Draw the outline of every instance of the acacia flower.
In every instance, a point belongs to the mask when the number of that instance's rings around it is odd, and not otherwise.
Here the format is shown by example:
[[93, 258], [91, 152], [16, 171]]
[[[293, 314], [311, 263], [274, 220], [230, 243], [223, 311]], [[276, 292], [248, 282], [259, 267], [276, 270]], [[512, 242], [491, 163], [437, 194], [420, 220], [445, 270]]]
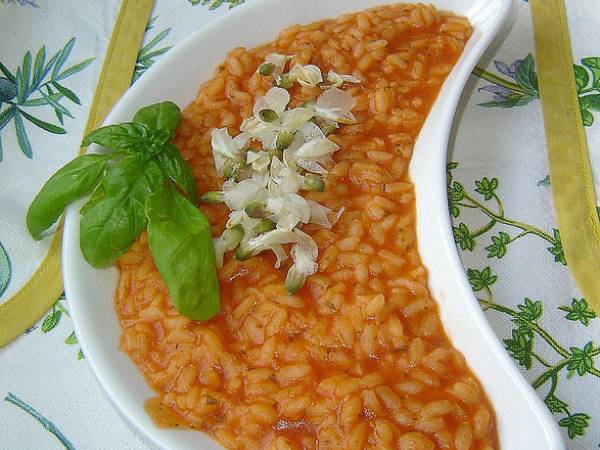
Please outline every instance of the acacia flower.
[[321, 71], [319, 67], [315, 65], [306, 65], [296, 64], [290, 71], [288, 74], [289, 80], [297, 82], [303, 86], [314, 87], [323, 82], [323, 79]]
[[328, 84], [323, 86], [324, 88], [329, 86], [334, 87], [338, 87], [342, 86], [344, 82], [353, 83], [361, 83], [361, 80], [351, 75], [339, 74], [331, 70], [327, 73], [326, 79]]

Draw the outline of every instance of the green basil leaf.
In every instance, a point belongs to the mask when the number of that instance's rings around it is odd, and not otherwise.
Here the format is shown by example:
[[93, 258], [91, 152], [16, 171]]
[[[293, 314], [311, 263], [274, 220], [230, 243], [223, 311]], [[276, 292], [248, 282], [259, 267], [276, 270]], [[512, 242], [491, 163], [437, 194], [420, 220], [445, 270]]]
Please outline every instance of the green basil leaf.
[[200, 210], [178, 192], [171, 184], [158, 190], [148, 198], [146, 205], [146, 214], [148, 218], [148, 240], [150, 249], [159, 272], [167, 287], [171, 298], [177, 310], [185, 316], [197, 320], [207, 320], [220, 313], [220, 290], [217, 275], [215, 253], [210, 225]]
[[163, 130], [168, 132], [170, 137], [172, 137], [181, 120], [181, 113], [180, 109], [175, 103], [168, 101], [164, 102], [158, 103], [140, 109], [134, 116], [133, 121], [145, 125], [148, 129], [153, 131], [158, 130]]
[[94, 267], [106, 266], [128, 250], [135, 239], [147, 224], [144, 208], [146, 200], [150, 194], [162, 186], [164, 176], [158, 164], [153, 159], [145, 159], [140, 155], [131, 155], [112, 165], [109, 169], [90, 199], [81, 209], [80, 246], [85, 259]]
[[130, 151], [132, 150], [143, 151], [149, 144], [149, 131], [145, 125], [138, 123], [123, 123], [119, 124], [106, 126], [93, 131], [86, 136], [83, 140], [82, 146], [87, 146], [93, 143], [97, 144], [109, 149], [124, 150]]
[[167, 144], [162, 153], [157, 154], [157, 160], [165, 175], [173, 181], [188, 197], [191, 202], [196, 204], [198, 200], [198, 195], [196, 181], [194, 177], [190, 166], [187, 161], [183, 159], [179, 150], [174, 144]]
[[41, 233], [55, 223], [68, 204], [78, 198], [90, 192], [95, 187], [109, 160], [115, 156], [114, 154], [88, 154], [79, 157], [70, 162], [57, 171], [44, 185], [31, 204], [28, 210], [26, 219], [29, 232], [37, 240], [41, 239]]

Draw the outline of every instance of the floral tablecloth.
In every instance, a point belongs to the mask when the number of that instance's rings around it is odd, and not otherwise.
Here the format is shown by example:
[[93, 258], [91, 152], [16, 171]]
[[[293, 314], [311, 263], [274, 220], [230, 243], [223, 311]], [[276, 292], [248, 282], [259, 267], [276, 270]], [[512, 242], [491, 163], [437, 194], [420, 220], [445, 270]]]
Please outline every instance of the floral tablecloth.
[[[455, 239], [470, 282], [489, 321], [515, 362], [554, 415], [570, 449], [600, 448], [600, 370], [596, 368], [600, 351], [600, 321], [575, 287], [564, 258], [553, 209], [540, 102], [536, 88], [536, 64], [529, 4], [520, 0], [517, 20], [505, 38], [480, 61], [464, 92], [451, 137], [448, 165], [449, 197]], [[76, 154], [120, 1], [42, 0], [0, 0], [0, 260], [0, 304], [21, 288], [39, 264], [48, 248], [48, 238], [34, 244], [25, 232], [23, 216], [29, 203], [46, 177]], [[47, 314], [15, 341], [0, 350], [0, 449], [74, 449], [153, 448], [139, 433], [127, 424], [103, 394], [79, 347], [69, 315], [68, 302], [62, 295]], [[598, 193], [600, 185], [600, 47], [597, 28], [600, 18], [600, 5], [597, 0], [571, 0], [567, 2], [579, 99]], [[245, 0], [158, 0], [149, 21], [132, 82], [136, 81], [162, 55], [191, 32], [240, 4]], [[27, 77], [27, 89], [14, 88]]]

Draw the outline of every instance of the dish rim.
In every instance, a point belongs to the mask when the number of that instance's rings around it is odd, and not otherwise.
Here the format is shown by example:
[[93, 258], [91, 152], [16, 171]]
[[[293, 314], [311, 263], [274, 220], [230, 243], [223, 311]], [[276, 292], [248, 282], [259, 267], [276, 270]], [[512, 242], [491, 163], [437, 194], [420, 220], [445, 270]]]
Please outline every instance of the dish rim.
[[[537, 417], [545, 429], [552, 450], [560, 450], [565, 447], [558, 428], [551, 415], [502, 346], [498, 338], [485, 318], [469, 285], [453, 240], [445, 239], [442, 243], [448, 262], [455, 273], [462, 297], [476, 326], [486, 339], [490, 349], [501, 362], [508, 374], [520, 389], [520, 393], [537, 413]], [[76, 263], [73, 259], [73, 242], [78, 247], [79, 209], [81, 201], [70, 206], [66, 214], [63, 238], [65, 242], [62, 257], [64, 284], [76, 333], [94, 373], [104, 391], [122, 415], [156, 445], [162, 448], [169, 448], [169, 443], [157, 435], [156, 430], [143, 424], [116, 394], [106, 379], [104, 371], [97, 362], [93, 351], [88, 351], [95, 346], [88, 339], [88, 333], [80, 327], [79, 306], [76, 283], [69, 268]], [[116, 118], [123, 109], [130, 109], [133, 97], [140, 97], [145, 88], [156, 82], [157, 76], [168, 68], [170, 61], [176, 60], [179, 55], [189, 52], [195, 42], [212, 35], [231, 22], [238, 21], [250, 13], [276, 4], [281, 7], [283, 0], [254, 0], [242, 5], [195, 31], [176, 45], [147, 71], [146, 75], [138, 80], [117, 103], [106, 119], [105, 124], [114, 123]], [[442, 102], [439, 97], [447, 91], [445, 82], [431, 110], [443, 103], [446, 122], [439, 133], [444, 143], [444, 155], [447, 155], [448, 140], [457, 105], [471, 70], [487, 48], [510, 13], [515, 0], [492, 0], [499, 5], [498, 17], [468, 55], [464, 54], [450, 74], [457, 77], [447, 99]], [[448, 212], [445, 181], [445, 157], [442, 172], [438, 178], [444, 181], [434, 186], [435, 195], [433, 201], [444, 205], [445, 216], [440, 212], [437, 218], [447, 230], [447, 238], [451, 235], [451, 224]], [[460, 4], [460, 0], [432, 0], [439, 9], [452, 10], [442, 5]], [[378, 4], [396, 3], [389, 0], [369, 0], [369, 8]], [[140, 371], [140, 382], [148, 384]], [[111, 301], [111, 309], [117, 321], [114, 305]], [[343, 0], [330, 0], [331, 3], [341, 4]], [[401, 3], [418, 3], [413, 0], [405, 0]], [[203, 80], [193, 85], [195, 91]], [[419, 253], [421, 254], [421, 236], [419, 236]], [[473, 0], [473, 4], [479, 5], [482, 0]], [[413, 174], [413, 163], [411, 159], [410, 173]], [[295, 0], [284, 0], [294, 5]], [[422, 138], [420, 134], [415, 147]], [[456, 274], [458, 268], [463, 276]], [[434, 296], [438, 305], [440, 300]], [[444, 329], [447, 333], [447, 327], [445, 322]], [[422, 128], [427, 127], [427, 120]], [[435, 170], [440, 173], [440, 166]], [[323, 19], [330, 17], [324, 14]], [[419, 207], [417, 202], [417, 217]]]

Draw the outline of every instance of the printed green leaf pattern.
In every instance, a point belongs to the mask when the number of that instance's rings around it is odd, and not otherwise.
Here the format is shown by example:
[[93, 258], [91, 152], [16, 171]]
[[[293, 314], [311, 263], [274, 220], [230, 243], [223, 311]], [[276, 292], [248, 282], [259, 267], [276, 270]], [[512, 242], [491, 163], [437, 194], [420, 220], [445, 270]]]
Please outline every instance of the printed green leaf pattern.
[[545, 186], [550, 186], [550, 177], [549, 175], [545, 175], [547, 176], [541, 180], [537, 183], [537, 186], [542, 186], [547, 187]]
[[468, 280], [472, 287], [473, 291], [477, 292], [485, 288], [490, 286], [496, 282], [497, 276], [491, 274], [491, 270], [489, 266], [480, 271], [475, 269], [468, 268], [467, 271]]
[[567, 365], [568, 375], [569, 378], [573, 376], [576, 372], [580, 376], [584, 375], [594, 368], [594, 362], [592, 358], [593, 350], [594, 350], [592, 342], [588, 342], [582, 349], [575, 347], [569, 347], [572, 355]]
[[9, 285], [11, 280], [12, 274], [12, 265], [9, 257], [7, 252], [0, 241], [0, 297], [5, 292]]
[[[47, 132], [54, 134], [65, 134], [64, 117], [74, 117], [63, 101], [65, 99], [77, 105], [81, 104], [80, 100], [74, 92], [63, 84], [66, 79], [83, 70], [93, 62], [94, 58], [89, 58], [68, 68], [64, 68], [77, 40], [73, 38], [67, 42], [63, 48], [50, 58], [47, 57], [47, 51], [45, 45], [38, 50], [34, 59], [28, 50], [14, 72], [10, 71], [4, 63], [0, 61], [0, 162], [3, 158], [2, 141], [2, 130], [12, 121], [14, 125], [17, 142], [23, 154], [28, 158], [33, 158], [33, 149], [25, 125], [26, 121]], [[32, 109], [48, 106], [52, 108], [60, 125], [49, 123], [33, 115]]]
[[[487, 267], [480, 270], [468, 268], [468, 277], [474, 291], [479, 293], [478, 300], [483, 309], [507, 315], [515, 326], [511, 331], [510, 337], [503, 340], [507, 350], [517, 363], [528, 370], [543, 370], [531, 385], [536, 390], [548, 385], [548, 391], [544, 398], [544, 402], [552, 413], [562, 415], [559, 421], [559, 425], [566, 428], [570, 439], [585, 435], [586, 429], [590, 424], [591, 416], [580, 412], [572, 413], [568, 403], [558, 398], [555, 393], [561, 380], [567, 380], [574, 376], [592, 376], [600, 380], [600, 371], [594, 367], [594, 360], [600, 353], [600, 348], [594, 346], [593, 342], [588, 342], [582, 347], [571, 346], [568, 350], [562, 345], [541, 325], [540, 320], [544, 314], [542, 301], [527, 298], [514, 309], [494, 302], [493, 289], [499, 278]], [[574, 300], [571, 307], [560, 307], [559, 309], [570, 313], [574, 311], [589, 311], [585, 300]], [[542, 350], [545, 355], [550, 354], [555, 355], [554, 362], [541, 356]], [[567, 378], [558, 376], [563, 370], [567, 372]], [[544, 346], [538, 350], [536, 345]]]
[[41, 329], [43, 333], [48, 333], [58, 325], [60, 321], [62, 315], [62, 311], [57, 309], [54, 305], [51, 311], [43, 320]]
[[78, 343], [78, 340], [74, 332], [73, 332], [65, 339], [64, 343], [68, 345], [73, 345]]
[[[146, 70], [147, 70], [156, 62], [156, 58], [167, 52], [171, 47], [171, 46], [156, 48], [169, 34], [172, 28], [167, 28], [152, 38], [144, 45], [143, 45], [138, 54], [131, 84], [134, 84]], [[154, 16], [148, 23], [145, 30], [146, 33], [153, 29], [154, 24], [158, 17]]]
[[35, 0], [0, 0], [0, 5], [11, 4], [9, 5], [26, 6], [30, 6], [34, 8], [38, 8], [39, 6]]
[[462, 250], [473, 250], [475, 246], [475, 242], [471, 233], [467, 226], [461, 222], [458, 227], [453, 227], [453, 230], [455, 242], [459, 245]]
[[537, 236], [552, 245], [546, 249], [553, 255], [554, 261], [566, 266], [559, 230], [554, 228], [551, 235], [538, 227], [506, 216], [504, 205], [497, 193], [501, 183], [498, 179], [485, 177], [475, 181], [475, 192], [483, 197], [482, 201], [475, 198], [475, 194], [471, 194], [460, 182], [454, 180], [452, 171], [458, 168], [458, 163], [452, 162], [447, 165], [448, 181], [448, 199], [451, 216], [455, 218], [460, 216], [462, 209], [468, 209], [479, 212], [487, 222], [479, 228], [473, 229], [463, 222], [453, 227], [453, 232], [455, 241], [461, 250], [473, 251], [477, 244], [477, 239], [500, 225], [519, 231], [513, 237], [505, 231], [499, 231], [497, 235], [491, 237], [491, 243], [485, 247], [489, 258], [502, 258], [506, 255], [509, 244], [527, 235]]
[[225, 4], [229, 5], [230, 9], [236, 6], [243, 4], [246, 0], [187, 0], [193, 5], [209, 5], [209, 10], [214, 10]]
[[521, 327], [512, 330], [512, 338], [503, 341], [508, 352], [519, 364], [527, 369], [530, 369], [532, 364], [533, 338], [533, 333], [528, 327]]
[[561, 413], [564, 409], [568, 407], [568, 404], [559, 399], [553, 395], [550, 395], [544, 399], [544, 401], [549, 410], [553, 413]]
[[538, 301], [532, 302], [529, 298], [525, 298], [523, 304], [517, 305], [519, 312], [517, 313], [517, 317], [525, 321], [535, 321], [541, 317], [543, 311], [542, 306], [542, 302]]
[[457, 218], [460, 214], [460, 210], [458, 206], [464, 198], [464, 188], [459, 182], [455, 181], [451, 185], [448, 195], [449, 199], [450, 210], [452, 217]]
[[[563, 345], [544, 328], [541, 321], [544, 314], [543, 299], [525, 298], [513, 308], [494, 302], [494, 287], [500, 277], [488, 266], [481, 268], [467, 268], [467, 277], [484, 311], [506, 315], [513, 325], [503, 342], [510, 356], [525, 370], [537, 373], [531, 385], [537, 390], [545, 389], [544, 402], [552, 413], [558, 415], [558, 424], [566, 430], [567, 435], [571, 440], [585, 435], [592, 422], [592, 416], [586, 413], [573, 411], [568, 403], [555, 395], [559, 385], [574, 377], [591, 377], [600, 380], [600, 372], [595, 366], [595, 360], [600, 354], [600, 348], [595, 346], [593, 342], [586, 342], [582, 345]], [[480, 240], [489, 236], [485, 247], [487, 259], [501, 259], [506, 257], [510, 243], [529, 235], [550, 245], [544, 247], [556, 263], [566, 265], [559, 229], [553, 228], [550, 233], [536, 226], [507, 216], [503, 202], [500, 197], [502, 181], [495, 177], [484, 177], [475, 181], [470, 190], [465, 183], [455, 177], [459, 164], [451, 161], [447, 166], [449, 211], [452, 217], [457, 218], [467, 210], [470, 214], [463, 214], [462, 220], [453, 226], [454, 239], [461, 251], [470, 252], [476, 248]], [[557, 309], [565, 313], [564, 318], [587, 327], [597, 316], [590, 308], [586, 299], [572, 299], [570, 306], [561, 306]], [[519, 77], [521, 89], [534, 89], [538, 80], [534, 75], [532, 59]], [[594, 72], [588, 71], [589, 80], [586, 88], [600, 80], [600, 63]], [[516, 67], [500, 66], [501, 72], [511, 73], [516, 81]], [[537, 186], [548, 186], [551, 180], [547, 175]], [[479, 216], [484, 225], [477, 227], [470, 223]], [[581, 87], [586, 79], [580, 69], [576, 69], [579, 74]]]
[[[57, 300], [50, 311], [46, 315], [42, 321], [41, 330], [44, 334], [48, 333], [57, 327], [60, 323], [63, 317], [71, 317], [68, 311], [62, 303], [66, 300], [64, 292]], [[73, 345], [78, 344], [78, 340], [73, 330], [65, 339], [64, 343], [68, 345]], [[80, 349], [78, 349], [77, 358], [79, 360], [84, 359], [84, 356]]]
[[589, 415], [582, 413], [576, 413], [560, 420], [559, 422], [559, 426], [567, 428], [568, 435], [570, 439], [572, 439], [578, 436], [583, 436], [585, 433], [585, 429], [589, 426], [589, 422], [591, 418]]
[[562, 244], [560, 238], [560, 233], [558, 229], [553, 229], [553, 233], [554, 241], [552, 246], [547, 248], [547, 249], [554, 257], [555, 262], [558, 262], [564, 265], [568, 264], [567, 263], [563, 251]]
[[488, 251], [488, 258], [492, 258], [495, 257], [499, 259], [505, 256], [507, 249], [507, 245], [511, 242], [511, 238], [506, 232], [500, 231], [498, 236], [491, 236], [492, 244], [484, 248]]
[[[495, 74], [478, 67], [473, 70], [473, 74], [493, 84], [482, 87], [478, 90], [494, 94], [492, 100], [480, 104], [480, 106], [491, 108], [509, 108], [526, 105], [532, 101], [539, 99], [539, 92], [534, 57], [529, 53], [524, 59], [516, 61], [510, 65], [500, 61], [494, 61], [495, 66], [500, 75]], [[581, 59], [581, 65], [574, 64], [574, 74], [581, 115], [584, 126], [592, 126], [595, 120], [592, 111], [596, 112], [600, 111], [600, 57], [589, 57]]]
[[579, 300], [573, 298], [572, 301], [571, 306], [562, 306], [557, 309], [564, 311], [568, 313], [565, 318], [572, 321], [578, 321], [585, 326], [589, 326], [590, 320], [596, 318], [597, 314], [593, 310], [589, 309], [587, 302], [583, 297]]
[[498, 186], [498, 178], [492, 178], [491, 180], [485, 177], [479, 181], [475, 181], [475, 184], [477, 187], [476, 191], [484, 196], [484, 200], [488, 201], [492, 199], [495, 195], [494, 191]]
[[45, 417], [31, 406], [21, 399], [12, 393], [9, 392], [4, 400], [16, 406], [31, 416], [49, 432], [56, 437], [66, 450], [75, 450], [75, 448], [66, 436], [57, 428], [55, 424]]

